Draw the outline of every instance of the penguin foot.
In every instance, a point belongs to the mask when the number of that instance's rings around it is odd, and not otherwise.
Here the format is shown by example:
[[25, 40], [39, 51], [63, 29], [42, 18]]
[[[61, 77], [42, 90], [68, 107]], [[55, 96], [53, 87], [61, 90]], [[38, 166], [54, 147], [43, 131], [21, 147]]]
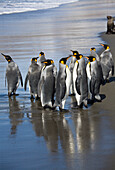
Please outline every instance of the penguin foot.
[[35, 100], [39, 100], [40, 98], [41, 97], [37, 96], [36, 95]]
[[42, 108], [50, 110], [53, 110], [57, 107], [52, 107], [48, 105], [46, 105]]
[[101, 102], [101, 98], [99, 94], [94, 96], [96, 97], [95, 98], [97, 102]]
[[74, 95], [76, 94], [73, 93], [69, 94], [69, 96], [76, 96]]
[[10, 92], [8, 92], [8, 97], [11, 97], [12, 95], [12, 93]]
[[30, 100], [34, 99], [33, 95], [31, 95], [30, 99], [32, 99]]

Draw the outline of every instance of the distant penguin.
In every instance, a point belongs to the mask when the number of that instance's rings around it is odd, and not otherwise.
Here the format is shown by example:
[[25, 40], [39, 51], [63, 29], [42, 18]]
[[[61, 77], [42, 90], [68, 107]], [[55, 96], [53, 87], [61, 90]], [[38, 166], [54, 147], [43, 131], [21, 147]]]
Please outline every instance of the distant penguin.
[[44, 65], [43, 61], [45, 61], [46, 60], [45, 55], [45, 53], [44, 52], [40, 52], [39, 54], [38, 65], [41, 66], [41, 70]]
[[101, 44], [105, 49], [104, 53], [103, 51], [102, 54], [100, 56], [101, 61], [101, 65], [103, 74], [103, 79], [107, 82], [109, 82], [109, 78], [114, 75], [114, 63], [113, 59], [112, 54], [110, 51], [110, 49], [109, 45], [105, 44]]
[[104, 82], [103, 78], [103, 74], [102, 69], [100, 56], [96, 53], [96, 49], [97, 48], [93, 47], [89, 50], [91, 51], [90, 56], [92, 56], [96, 58], [98, 66], [99, 71], [100, 75], [99, 73], [100, 76], [101, 84], [105, 83]]
[[88, 79], [88, 89], [90, 97], [91, 102], [95, 101], [93, 100], [96, 99], [97, 101], [101, 101], [101, 98], [99, 94], [100, 90], [101, 81], [100, 77], [100, 73], [98, 64], [96, 58], [92, 56], [88, 56], [90, 57], [86, 57], [88, 58], [88, 62], [86, 68], [87, 75]]
[[71, 74], [71, 79], [70, 92], [71, 95], [74, 95], [74, 91], [73, 82], [73, 71], [74, 65], [76, 61], [76, 55], [80, 54], [78, 53], [80, 52], [76, 51], [71, 50], [73, 54], [71, 60], [70, 65], [69, 63], [69, 67]]
[[68, 66], [67, 67], [66, 62], [70, 57], [71, 56], [64, 58], [60, 59], [59, 64], [59, 69], [57, 77], [56, 90], [56, 100], [55, 104], [59, 107], [60, 110], [63, 110], [65, 105], [66, 100], [69, 94], [70, 87], [71, 81], [71, 73]]
[[35, 99], [38, 99], [38, 83], [40, 79], [41, 72], [41, 68], [37, 63], [37, 61], [38, 57], [35, 57], [31, 59], [31, 66], [30, 64], [29, 69], [25, 79], [25, 83], [24, 88], [26, 92], [27, 81], [28, 82], [29, 80], [29, 88], [31, 96], [31, 99], [33, 99], [35, 95]]
[[85, 107], [87, 107], [88, 91], [87, 77], [86, 70], [85, 60], [83, 56], [84, 55], [79, 54], [76, 56], [76, 60], [73, 70], [73, 83], [74, 87], [75, 99], [76, 97], [78, 107], [82, 107], [84, 103]]
[[54, 108], [54, 106], [53, 108], [54, 102], [55, 86], [55, 81], [57, 74], [57, 69], [54, 64], [54, 61], [50, 59], [48, 59], [42, 62], [45, 64], [43, 68], [42, 69], [40, 81], [39, 92], [41, 101], [42, 107], [47, 108], [52, 108], [50, 109]]
[[6, 70], [6, 74], [8, 89], [8, 95], [10, 98], [12, 94], [15, 94], [17, 89], [19, 85], [19, 81], [21, 81], [21, 86], [23, 86], [23, 82], [21, 73], [18, 66], [17, 65], [9, 55], [4, 55], [6, 54], [1, 53], [5, 58], [8, 62], [8, 65]]
[[112, 16], [107, 16], [107, 30], [106, 34], [108, 34], [115, 33], [115, 31], [114, 20]]

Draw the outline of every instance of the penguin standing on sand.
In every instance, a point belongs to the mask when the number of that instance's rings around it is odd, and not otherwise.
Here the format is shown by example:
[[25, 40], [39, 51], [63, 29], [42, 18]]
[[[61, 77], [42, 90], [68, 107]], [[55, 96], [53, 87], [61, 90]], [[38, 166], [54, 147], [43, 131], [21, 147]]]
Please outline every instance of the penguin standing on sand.
[[35, 57], [31, 59], [31, 66], [30, 64], [29, 69], [25, 79], [25, 81], [24, 88], [26, 92], [27, 81], [28, 82], [29, 80], [29, 88], [31, 96], [31, 99], [33, 99], [35, 95], [35, 99], [38, 99], [38, 83], [40, 79], [41, 72], [41, 68], [37, 63], [37, 61], [38, 57]]
[[104, 80], [103, 79], [103, 74], [102, 69], [100, 56], [96, 53], [96, 49], [93, 47], [89, 50], [91, 51], [90, 56], [92, 56], [96, 58], [98, 66], [100, 79], [101, 80], [101, 84], [103, 84]]
[[111, 52], [110, 53], [110, 49], [109, 45], [104, 44], [100, 44], [106, 49], [104, 50], [106, 51], [102, 52], [101, 56], [100, 54], [101, 64], [103, 75], [103, 79], [108, 82], [109, 82], [109, 78], [114, 75], [114, 63]]
[[43, 68], [42, 69], [40, 81], [39, 92], [41, 100], [42, 107], [46, 108], [50, 108], [53, 109], [54, 102], [55, 86], [55, 81], [57, 73], [57, 69], [54, 64], [54, 61], [50, 59], [48, 59], [42, 62], [45, 64]]
[[64, 108], [65, 103], [67, 98], [69, 94], [70, 87], [71, 81], [71, 73], [67, 65], [66, 66], [66, 62], [70, 57], [71, 56], [64, 58], [60, 59], [59, 64], [59, 69], [57, 77], [56, 90], [56, 100], [55, 105], [58, 106], [59, 106], [60, 110], [63, 110]]
[[12, 93], [14, 96], [19, 85], [19, 81], [21, 81], [21, 86], [23, 86], [23, 82], [21, 73], [17, 65], [9, 55], [4, 55], [6, 54], [1, 53], [5, 58], [8, 62], [8, 65], [6, 70], [6, 74], [8, 89], [8, 96], [11, 97]]
[[74, 65], [76, 61], [76, 55], [80, 54], [77, 52], [79, 51], [75, 51], [71, 50], [73, 54], [72, 57], [71, 61], [69, 65], [69, 67], [71, 74], [71, 79], [70, 92], [71, 95], [74, 95], [74, 91], [73, 82], [73, 71]]
[[87, 107], [87, 105], [88, 91], [87, 78], [86, 69], [85, 60], [83, 56], [84, 55], [79, 54], [77, 55], [76, 56], [76, 60], [73, 70], [73, 83], [75, 96], [77, 103], [78, 107], [82, 107], [84, 103], [85, 107]]
[[91, 56], [89, 56], [88, 58], [87, 56], [88, 62], [86, 68], [87, 75], [88, 79], [88, 89], [90, 97], [91, 102], [95, 101], [93, 100], [95, 99], [100, 102], [101, 100], [101, 98], [99, 94], [101, 82], [100, 75], [100, 73], [97, 61], [95, 57]]

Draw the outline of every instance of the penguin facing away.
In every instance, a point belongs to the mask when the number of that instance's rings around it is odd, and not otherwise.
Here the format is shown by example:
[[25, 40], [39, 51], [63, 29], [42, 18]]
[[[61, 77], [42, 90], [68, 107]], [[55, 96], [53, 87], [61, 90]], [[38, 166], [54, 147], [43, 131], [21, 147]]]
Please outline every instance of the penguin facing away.
[[39, 98], [38, 95], [38, 83], [40, 79], [41, 72], [41, 68], [37, 63], [37, 61], [38, 57], [35, 57], [31, 59], [31, 65], [29, 67], [27, 75], [26, 75], [24, 87], [24, 88], [26, 92], [27, 83], [29, 80], [29, 90], [31, 95], [31, 99], [34, 99], [34, 95], [36, 100], [37, 99]]
[[93, 100], [96, 99], [97, 101], [101, 101], [101, 98], [99, 94], [100, 90], [101, 81], [100, 76], [99, 68], [96, 58], [92, 56], [91, 56], [87, 57], [87, 58], [89, 62], [87, 64], [86, 69], [88, 80], [88, 89], [90, 97], [91, 102], [95, 101]]
[[19, 85], [20, 80], [21, 81], [21, 85], [23, 88], [23, 82], [21, 73], [18, 66], [9, 55], [4, 55], [6, 54], [1, 53], [5, 58], [8, 62], [8, 65], [6, 69], [6, 76], [8, 88], [8, 95], [10, 98], [12, 94], [15, 94], [17, 89]]
[[86, 69], [85, 60], [83, 56], [84, 55], [79, 54], [76, 56], [76, 60], [73, 70], [73, 83], [75, 96], [77, 103], [78, 107], [82, 107], [84, 103], [85, 108], [86, 107], [87, 107], [88, 89], [87, 78]]
[[103, 74], [102, 69], [100, 56], [96, 53], [96, 51], [95, 47], [93, 47], [89, 50], [91, 51], [90, 56], [92, 56], [96, 58], [98, 66], [100, 79], [101, 80], [101, 84], [105, 83], [104, 82], [103, 78]]
[[55, 105], [59, 107], [60, 110], [63, 110], [65, 105], [66, 100], [69, 94], [70, 87], [71, 81], [71, 73], [67, 65], [66, 66], [66, 61], [71, 57], [69, 56], [70, 57], [62, 58], [60, 59], [59, 64], [59, 69], [57, 77], [56, 90], [56, 98]]
[[101, 44], [103, 43], [99, 44], [102, 45], [105, 49], [104, 53], [103, 51], [102, 54], [100, 56], [101, 61], [101, 65], [103, 74], [103, 79], [107, 82], [109, 82], [109, 78], [114, 75], [114, 63], [112, 55], [110, 51], [110, 46], [106, 44]]
[[71, 61], [69, 65], [69, 67], [71, 74], [71, 80], [70, 93], [72, 95], [74, 95], [74, 91], [73, 82], [73, 71], [74, 65], [77, 59], [76, 60], [76, 55], [80, 54], [79, 53], [78, 51], [69, 50], [72, 51], [73, 55], [72, 56]]
[[45, 64], [43, 68], [42, 69], [41, 76], [39, 84], [40, 84], [39, 87], [38, 91], [39, 91], [42, 107], [47, 108], [54, 109], [54, 102], [55, 86], [55, 81], [57, 73], [57, 69], [54, 64], [54, 61], [50, 59], [48, 59], [42, 62]]

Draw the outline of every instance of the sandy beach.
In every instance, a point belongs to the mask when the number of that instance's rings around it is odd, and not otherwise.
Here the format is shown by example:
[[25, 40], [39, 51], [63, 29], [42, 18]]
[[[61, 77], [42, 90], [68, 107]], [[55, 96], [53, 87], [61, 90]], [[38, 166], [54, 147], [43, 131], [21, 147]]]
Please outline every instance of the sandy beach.
[[[0, 169], [4, 170], [17, 169], [15, 170], [25, 169], [23, 170], [30, 169], [63, 169], [70, 170], [74, 169], [83, 170], [113, 170], [115, 166], [115, 101], [115, 76], [111, 77], [111, 82], [101, 87], [100, 92], [102, 98], [102, 102], [97, 102], [82, 109], [72, 108], [75, 98], [69, 96], [64, 107], [68, 110], [62, 113], [57, 110], [51, 111], [47, 111], [42, 108], [39, 100], [31, 102], [30, 98], [29, 87], [26, 92], [20, 85], [17, 91], [19, 95], [15, 97], [8, 98], [7, 91], [7, 87], [5, 87], [5, 72], [7, 63], [0, 54]], [[47, 58], [52, 58], [58, 70], [60, 58], [68, 56], [72, 52], [69, 50], [77, 50], [84, 55], [90, 55], [90, 47], [95, 47], [99, 55], [104, 49], [98, 43], [106, 43], [110, 46], [115, 65], [115, 50], [114, 46], [115, 42], [115, 35], [109, 35], [105, 34], [107, 21], [106, 16], [110, 15], [114, 16], [115, 3], [112, 0], [108, 2], [106, 0], [94, 1], [82, 0], [74, 3], [63, 5], [57, 8], [51, 9], [5, 15], [0, 15], [0, 52], [11, 55], [20, 68], [24, 82], [31, 60], [31, 58], [38, 55], [40, 51], [44, 51]], [[68, 62], [69, 65], [70, 60]]]

